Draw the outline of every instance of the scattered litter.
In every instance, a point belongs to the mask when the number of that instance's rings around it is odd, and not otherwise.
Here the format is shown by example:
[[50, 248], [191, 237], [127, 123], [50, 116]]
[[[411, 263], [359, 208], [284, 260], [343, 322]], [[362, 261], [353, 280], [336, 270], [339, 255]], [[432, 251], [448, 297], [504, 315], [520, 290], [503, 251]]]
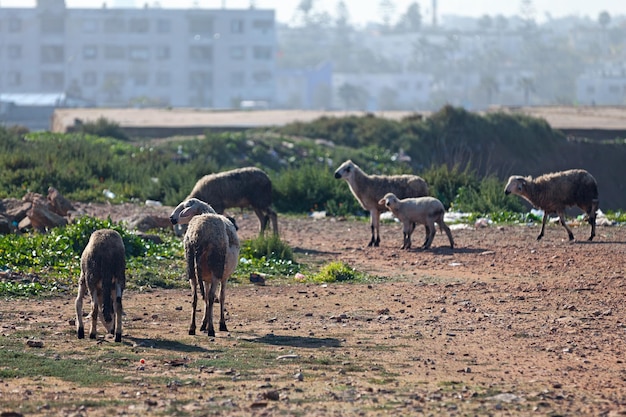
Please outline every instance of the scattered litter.
[[295, 274], [294, 278], [298, 281], [304, 281], [306, 280], [306, 276], [303, 274], [299, 272]]
[[112, 199], [116, 197], [115, 193], [114, 193], [108, 189], [104, 189], [103, 192], [104, 196], [107, 198]]
[[489, 227], [492, 222], [492, 221], [488, 219], [483, 217], [476, 220], [474, 226], [476, 229], [480, 228], [484, 228]]
[[250, 282], [256, 285], [263, 286], [265, 285], [265, 274], [255, 273], [251, 273], [249, 278]]
[[156, 207], [161, 207], [162, 205], [162, 203], [160, 201], [152, 200], [149, 199], [145, 201], [145, 205], [147, 206]]
[[452, 266], [460, 266], [463, 264], [459, 262], [452, 262], [447, 265]]
[[296, 359], [300, 356], [296, 354], [285, 354], [287, 355], [282, 355], [277, 357], [276, 359], [278, 360], [291, 359]]
[[316, 220], [318, 219], [322, 219], [326, 217], [326, 211], [314, 211], [310, 213], [309, 217], [310, 217]]

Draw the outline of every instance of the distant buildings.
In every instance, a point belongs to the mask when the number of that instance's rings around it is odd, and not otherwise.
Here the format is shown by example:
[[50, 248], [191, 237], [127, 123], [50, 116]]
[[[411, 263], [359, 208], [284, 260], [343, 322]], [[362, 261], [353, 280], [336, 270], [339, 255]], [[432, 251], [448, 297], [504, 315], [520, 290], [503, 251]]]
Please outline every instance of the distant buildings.
[[0, 8], [0, 94], [61, 94], [88, 101], [92, 106], [120, 107], [135, 106], [139, 107], [160, 106], [214, 108], [239, 108], [242, 102], [262, 102], [272, 106], [275, 100], [276, 69], [275, 64], [276, 40], [274, 11], [255, 9], [164, 9], [153, 7], [138, 9], [67, 9], [64, 0], [38, 0], [35, 8]]

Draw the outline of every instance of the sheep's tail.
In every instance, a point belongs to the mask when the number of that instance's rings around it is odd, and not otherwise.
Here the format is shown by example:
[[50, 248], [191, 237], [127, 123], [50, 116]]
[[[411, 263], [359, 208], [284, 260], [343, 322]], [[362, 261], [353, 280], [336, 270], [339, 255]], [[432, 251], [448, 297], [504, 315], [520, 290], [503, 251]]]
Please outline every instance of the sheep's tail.
[[205, 298], [205, 289], [204, 282], [202, 274], [202, 265], [201, 258], [202, 252], [198, 248], [194, 248], [194, 264], [196, 277], [199, 288], [203, 301]]
[[102, 312], [104, 320], [108, 323], [112, 321], [113, 308], [113, 304], [111, 296], [112, 288], [112, 282], [113, 278], [111, 270], [109, 265], [105, 265], [101, 268], [100, 275], [102, 280], [103, 302]]
[[200, 291], [204, 300], [204, 287], [201, 274], [201, 266], [199, 252], [193, 245], [187, 250], [185, 251], [186, 259], [187, 271], [187, 275], [188, 279], [193, 286], [194, 292], [197, 285], [200, 287]]

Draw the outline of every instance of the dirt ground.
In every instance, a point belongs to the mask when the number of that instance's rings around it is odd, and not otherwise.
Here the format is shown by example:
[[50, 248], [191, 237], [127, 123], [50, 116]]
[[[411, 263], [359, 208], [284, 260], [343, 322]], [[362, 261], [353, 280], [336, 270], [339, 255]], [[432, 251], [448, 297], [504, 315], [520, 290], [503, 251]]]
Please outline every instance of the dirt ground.
[[[229, 332], [219, 332], [215, 338], [187, 335], [191, 299], [189, 290], [129, 291], [124, 294], [125, 312], [122, 343], [116, 345], [110, 337], [99, 341], [75, 338], [73, 296], [32, 302], [4, 301], [0, 304], [1, 340], [23, 331], [39, 329], [44, 346], [40, 352], [47, 357], [123, 357], [111, 362], [112, 371], [124, 376], [123, 382], [98, 386], [82, 386], [54, 378], [44, 377], [0, 380], [0, 411], [13, 411], [31, 415], [242, 415], [275, 416], [476, 415], [611, 416], [626, 415], [626, 310], [625, 277], [626, 227], [600, 226], [594, 242], [587, 242], [589, 225], [572, 228], [578, 240], [570, 244], [564, 228], [550, 224], [542, 241], [536, 241], [538, 227], [512, 226], [454, 229], [455, 250], [448, 248], [445, 234], [437, 233], [432, 250], [400, 250], [401, 226], [390, 222], [382, 226], [381, 247], [368, 249], [369, 225], [365, 221], [280, 217], [280, 233], [303, 262], [321, 264], [340, 259], [358, 270], [385, 278], [368, 284], [275, 284], [270, 277], [264, 287], [247, 283], [229, 287], [226, 302]], [[237, 218], [242, 239], [257, 233], [256, 218]], [[422, 242], [418, 228], [413, 242]]]

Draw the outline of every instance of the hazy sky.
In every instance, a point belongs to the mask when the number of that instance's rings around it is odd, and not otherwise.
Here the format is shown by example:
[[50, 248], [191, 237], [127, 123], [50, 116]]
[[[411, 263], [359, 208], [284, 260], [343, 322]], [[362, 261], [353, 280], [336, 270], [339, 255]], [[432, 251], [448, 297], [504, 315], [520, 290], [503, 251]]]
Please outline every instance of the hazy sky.
[[[537, 18], [540, 22], [544, 20], [547, 12], [553, 17], [560, 17], [568, 15], [588, 16], [595, 20], [600, 12], [606, 10], [613, 16], [621, 14], [626, 15], [626, 0], [533, 0]], [[165, 8], [188, 8], [196, 4], [204, 8], [220, 8], [224, 4], [229, 8], [246, 8], [251, 4], [251, 0], [97, 0], [65, 0], [68, 7], [79, 8], [101, 7], [106, 2], [109, 7], [120, 6], [136, 6], [141, 7], [145, 4], [152, 5], [158, 3]], [[494, 15], [499, 14], [510, 16], [519, 12], [521, 0], [438, 0], [438, 15], [453, 14], [479, 16], [486, 14]], [[367, 21], [380, 21], [379, 0], [345, 0], [353, 24], [361, 24]], [[256, 8], [272, 8], [276, 10], [277, 20], [283, 22], [291, 21], [300, 0], [255, 0]], [[315, 11], [326, 10], [334, 14], [338, 0], [314, 0]], [[15, 7], [33, 7], [36, 0], [0, 0], [0, 6]], [[424, 19], [430, 21], [432, 0], [418, 0]], [[396, 13], [403, 13], [414, 0], [391, 0], [396, 5]]]

